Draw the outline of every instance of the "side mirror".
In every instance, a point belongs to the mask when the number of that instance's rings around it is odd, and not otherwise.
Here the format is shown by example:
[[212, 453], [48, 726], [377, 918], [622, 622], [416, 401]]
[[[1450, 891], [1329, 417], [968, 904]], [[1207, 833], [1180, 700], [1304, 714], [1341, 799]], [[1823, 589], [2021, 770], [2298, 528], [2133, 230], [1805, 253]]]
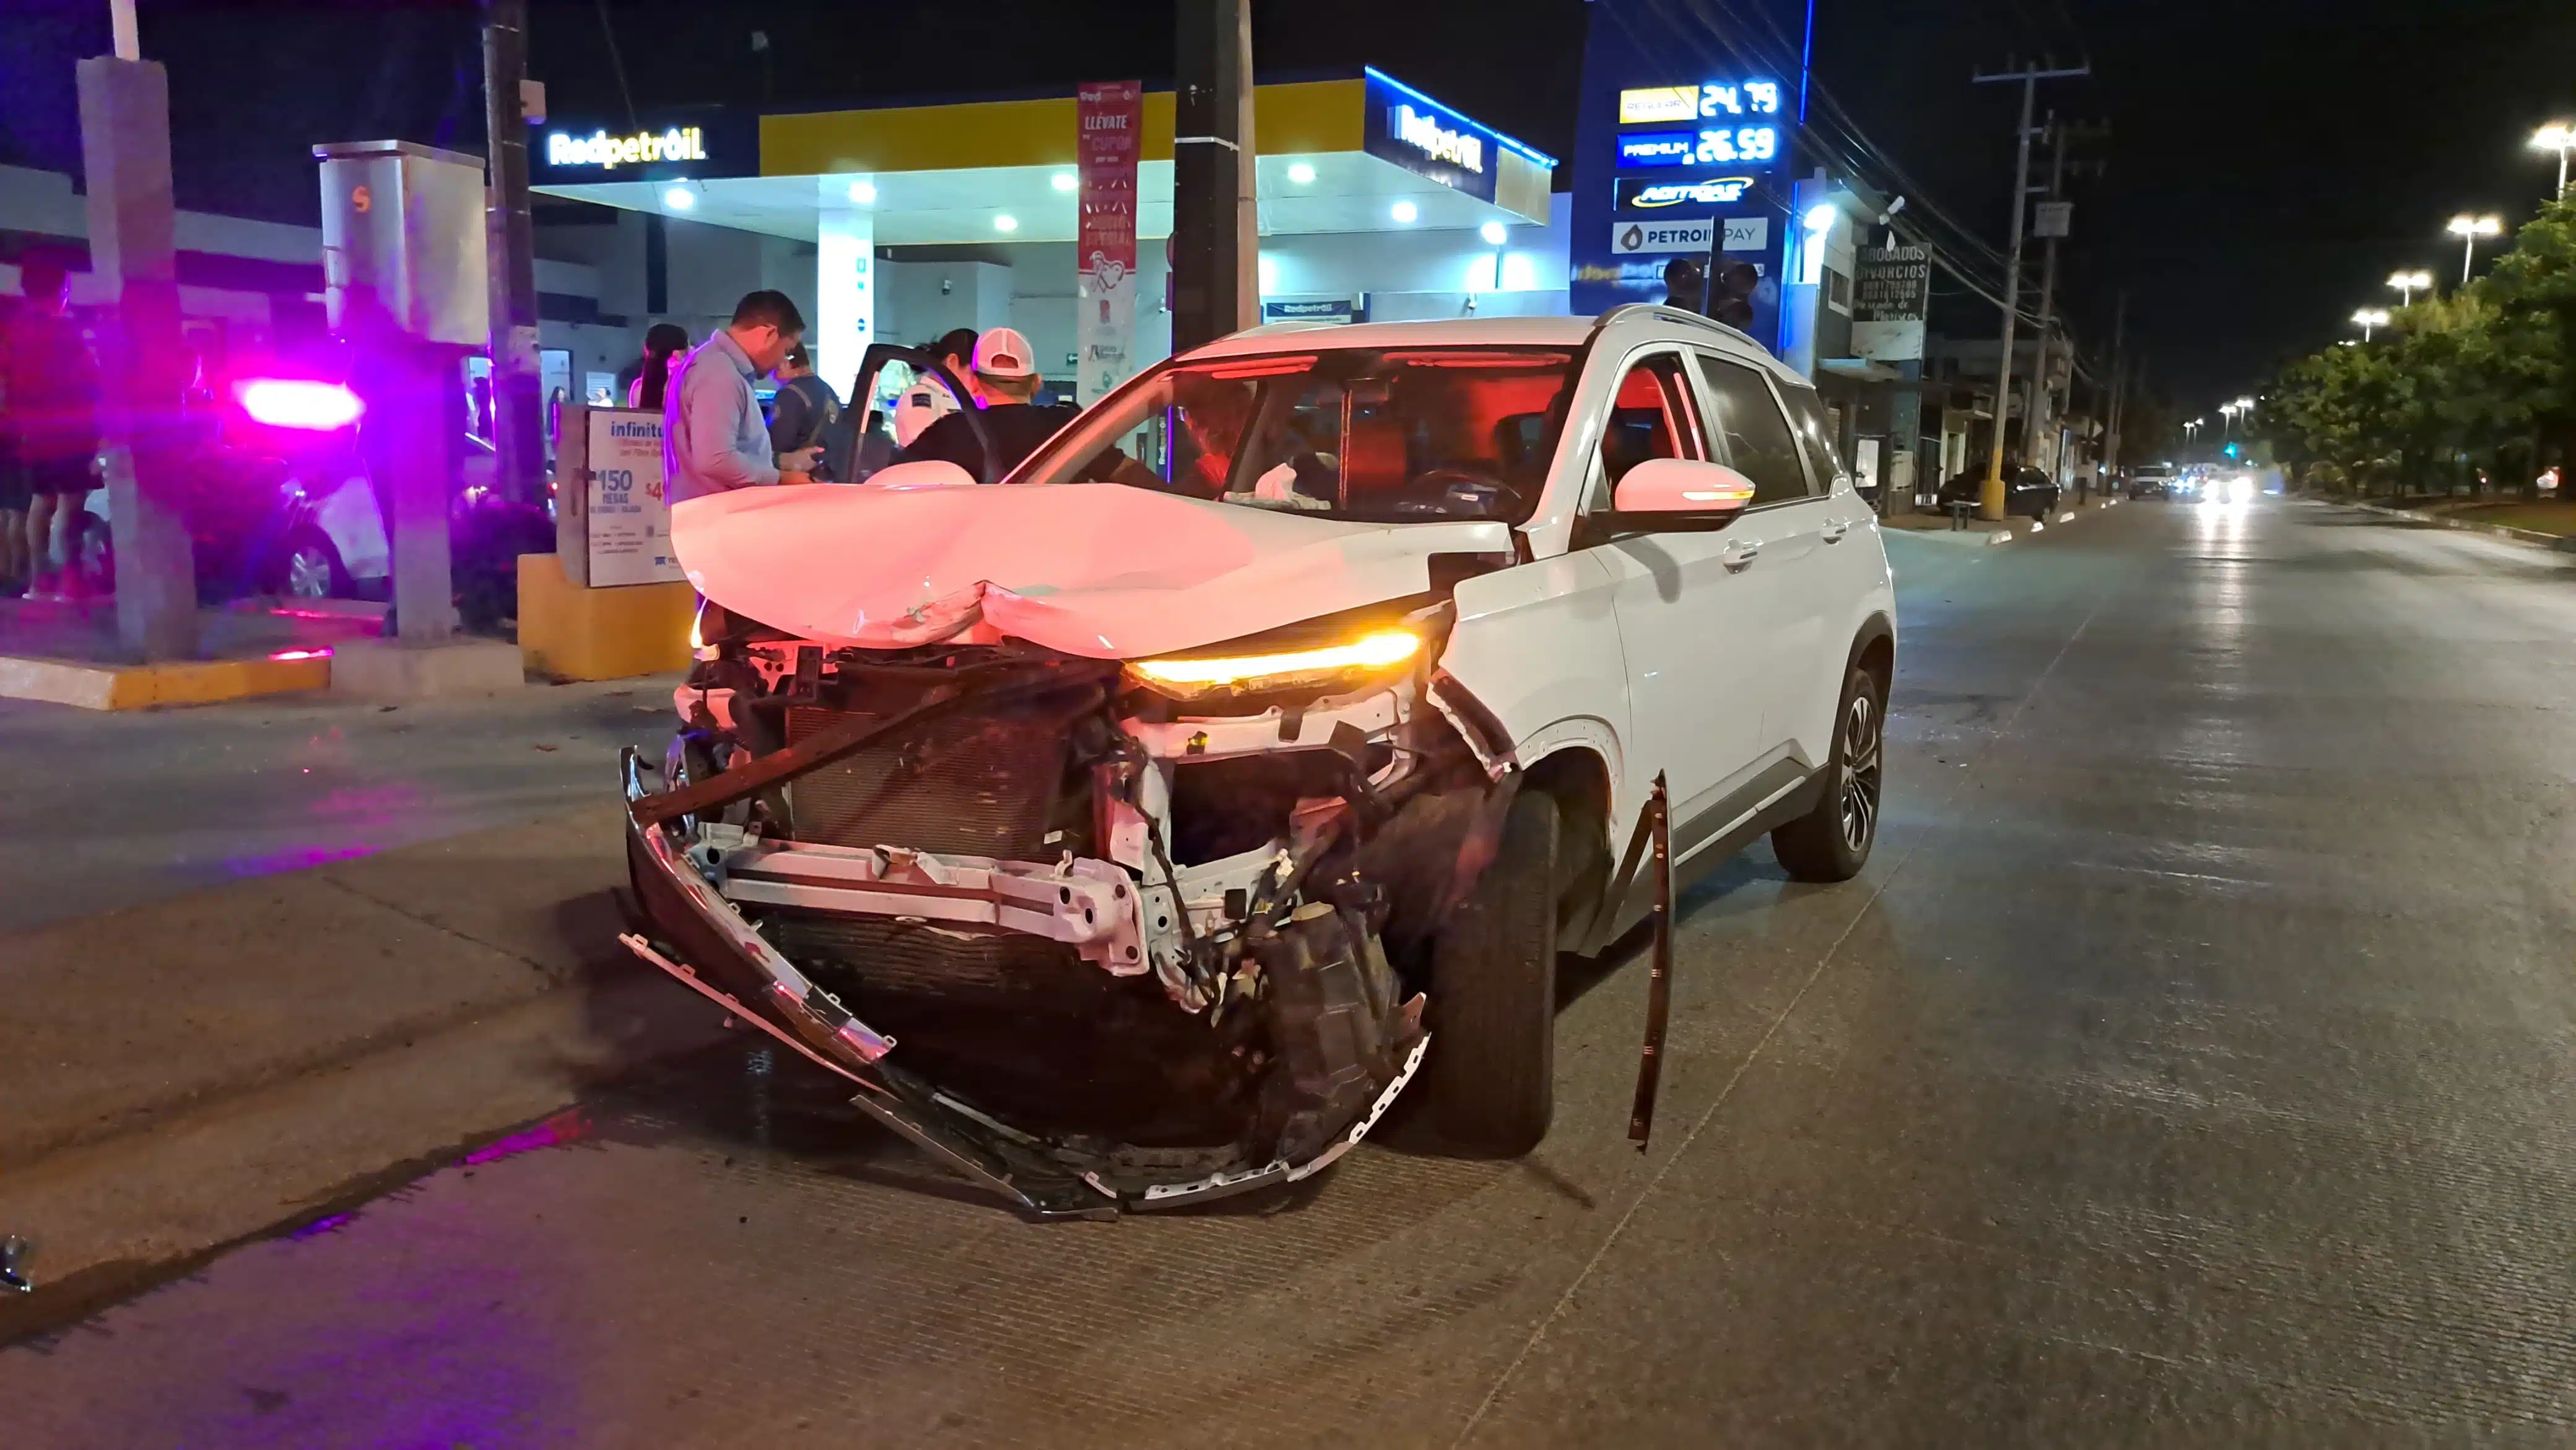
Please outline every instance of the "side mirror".
[[978, 480], [960, 465], [943, 459], [928, 459], [891, 465], [872, 474], [866, 481], [870, 486], [904, 487], [936, 487], [975, 486]]
[[1634, 464], [1615, 486], [1611, 526], [1626, 531], [1710, 531], [1724, 528], [1752, 503], [1757, 486], [1743, 474], [1723, 464], [1659, 457]]

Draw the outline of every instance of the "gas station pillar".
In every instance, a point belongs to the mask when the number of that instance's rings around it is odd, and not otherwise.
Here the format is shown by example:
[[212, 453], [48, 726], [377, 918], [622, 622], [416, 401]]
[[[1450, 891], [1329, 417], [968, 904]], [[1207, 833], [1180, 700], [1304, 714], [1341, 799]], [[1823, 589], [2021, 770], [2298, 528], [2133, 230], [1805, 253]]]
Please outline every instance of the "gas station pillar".
[[[817, 316], [809, 320], [808, 344], [818, 373], [836, 389], [848, 387], [859, 370], [866, 347], [872, 342], [875, 315], [875, 251], [873, 241], [873, 212], [854, 208], [845, 189], [865, 183], [840, 183], [826, 177], [825, 186], [842, 186], [845, 194], [828, 200], [821, 216], [818, 235], [816, 298]], [[864, 408], [864, 399], [844, 399], [850, 408]]]

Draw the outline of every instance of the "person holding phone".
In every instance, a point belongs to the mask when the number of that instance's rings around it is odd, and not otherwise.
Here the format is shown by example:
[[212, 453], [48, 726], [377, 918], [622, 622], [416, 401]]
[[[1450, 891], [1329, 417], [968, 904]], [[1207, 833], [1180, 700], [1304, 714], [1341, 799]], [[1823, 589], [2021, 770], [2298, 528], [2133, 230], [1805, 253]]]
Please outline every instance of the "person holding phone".
[[761, 290], [743, 296], [729, 324], [685, 357], [668, 387], [665, 409], [665, 497], [672, 503], [747, 487], [810, 483], [821, 448], [812, 446], [776, 454], [752, 384], [756, 378], [777, 368], [802, 337], [807, 324], [791, 299], [774, 290]]

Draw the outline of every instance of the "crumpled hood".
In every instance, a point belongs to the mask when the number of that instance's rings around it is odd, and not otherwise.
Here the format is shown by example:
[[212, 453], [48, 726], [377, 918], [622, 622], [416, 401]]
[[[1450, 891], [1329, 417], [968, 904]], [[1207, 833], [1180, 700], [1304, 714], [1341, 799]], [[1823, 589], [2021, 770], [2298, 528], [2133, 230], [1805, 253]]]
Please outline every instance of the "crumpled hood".
[[672, 508], [672, 543], [688, 578], [702, 594], [733, 613], [827, 645], [893, 649], [948, 638], [979, 619], [1005, 634], [1068, 654], [1103, 659], [1131, 659], [1208, 645], [1297, 621], [1429, 590], [1429, 558], [1440, 553], [1510, 553], [1510, 527], [1502, 522], [1445, 521], [1398, 525], [1339, 522], [1104, 483], [1033, 486], [802, 486], [748, 489], [687, 500]]

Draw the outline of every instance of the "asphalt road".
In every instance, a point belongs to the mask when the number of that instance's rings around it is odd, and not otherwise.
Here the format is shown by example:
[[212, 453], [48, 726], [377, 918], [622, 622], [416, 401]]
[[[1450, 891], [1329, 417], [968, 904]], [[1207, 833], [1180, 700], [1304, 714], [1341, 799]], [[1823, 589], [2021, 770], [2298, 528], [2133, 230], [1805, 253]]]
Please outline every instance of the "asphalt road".
[[634, 1084], [312, 1231], [252, 1245], [53, 1338], [0, 1353], [0, 1436], [13, 1446], [320, 1446], [2145, 1444], [2567, 1442], [2576, 1411], [2576, 1181], [2569, 1159], [2576, 674], [2576, 571], [2538, 551], [2299, 504], [2232, 512], [2147, 503], [1996, 549], [1897, 539], [1904, 624], [1885, 835], [1863, 880], [1830, 890], [1791, 886], [1759, 849], [1693, 893], [1683, 927], [1663, 1107], [1650, 1153], [1623, 1141], [1646, 974], [1635, 960], [1568, 985], [1555, 1133], [1524, 1162], [1437, 1157], [1404, 1120], [1297, 1195], [1187, 1216], [1034, 1227], [933, 1180], [791, 1066], [739, 1049]]
[[632, 742], [657, 758], [670, 736], [672, 678], [529, 688], [504, 699], [359, 708], [324, 696], [283, 696], [214, 708], [109, 714], [0, 699], [0, 883], [0, 934], [240, 881], [340, 861], [577, 807], [614, 788], [616, 749]]

